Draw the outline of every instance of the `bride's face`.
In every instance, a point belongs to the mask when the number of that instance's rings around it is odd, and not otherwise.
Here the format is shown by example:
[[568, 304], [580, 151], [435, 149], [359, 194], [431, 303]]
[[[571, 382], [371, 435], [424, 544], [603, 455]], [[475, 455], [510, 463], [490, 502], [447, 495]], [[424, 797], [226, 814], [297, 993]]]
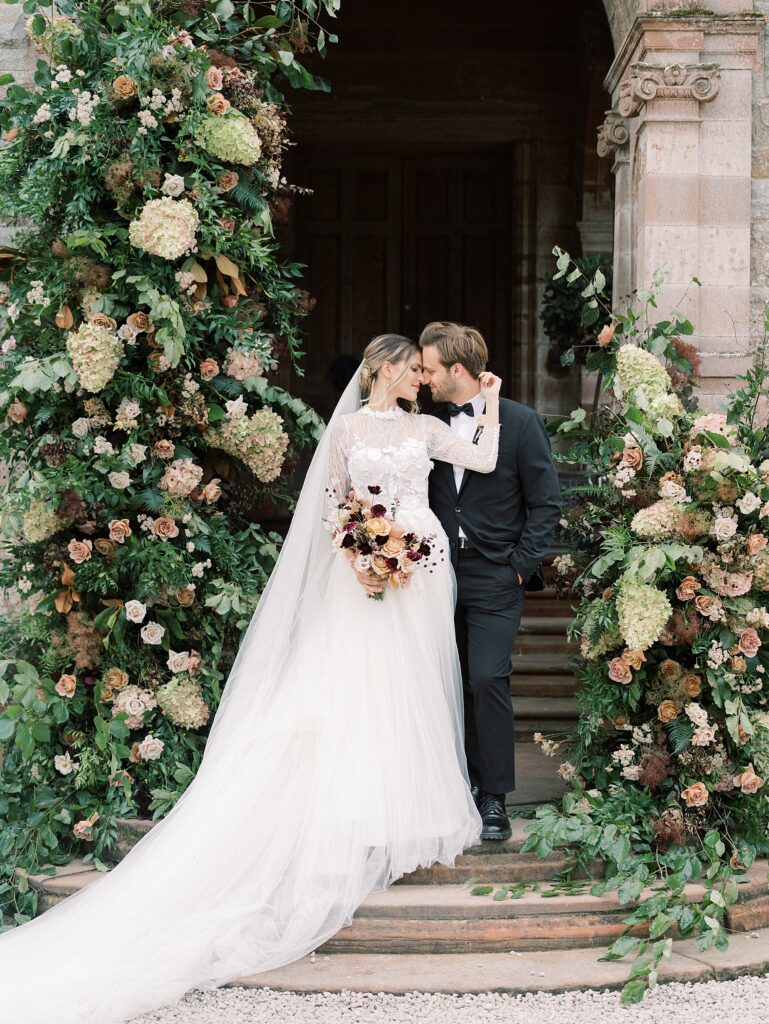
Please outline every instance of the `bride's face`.
[[410, 402], [417, 401], [420, 388], [423, 382], [423, 369], [421, 353], [417, 351], [413, 356], [395, 363], [385, 362], [382, 367], [382, 375], [387, 381], [387, 385], [393, 384], [388, 393], [390, 397], [404, 399]]

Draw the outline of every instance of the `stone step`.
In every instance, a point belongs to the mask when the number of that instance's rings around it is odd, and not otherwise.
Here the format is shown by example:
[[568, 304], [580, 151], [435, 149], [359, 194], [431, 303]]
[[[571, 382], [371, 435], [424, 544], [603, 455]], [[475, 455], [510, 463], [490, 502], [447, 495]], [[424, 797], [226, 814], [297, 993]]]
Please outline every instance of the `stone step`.
[[517, 696], [514, 701], [514, 710], [516, 719], [521, 722], [550, 721], [555, 719], [571, 721], [577, 718], [577, 704], [574, 696], [553, 697], [537, 696]]
[[577, 681], [574, 676], [561, 675], [543, 676], [527, 674], [520, 675], [513, 673], [510, 678], [509, 692], [514, 697], [569, 697], [573, 695], [577, 686]]
[[567, 628], [572, 620], [572, 616], [528, 614], [525, 611], [519, 630], [519, 635], [538, 634], [561, 635], [565, 636]]
[[537, 652], [517, 653], [513, 652], [512, 661], [512, 669], [514, 673], [521, 674], [527, 673], [551, 675], [555, 673], [568, 675], [573, 673], [573, 668], [567, 651], [548, 653]]
[[518, 636], [512, 650], [513, 658], [527, 654], [550, 654], [565, 655], [578, 653], [579, 649], [578, 645], [569, 642], [565, 636], [549, 634], [524, 634]]
[[[382, 992], [400, 995], [412, 992], [428, 992], [456, 994], [490, 992], [516, 994], [531, 992], [556, 993], [588, 989], [619, 990], [627, 981], [631, 960], [605, 961], [598, 959], [607, 952], [607, 947], [540, 951], [520, 951], [514, 943], [502, 953], [437, 954], [342, 954], [309, 956], [282, 968], [233, 980], [228, 986], [234, 986], [309, 993], [334, 992]], [[742, 976], [762, 976], [769, 970], [769, 928], [730, 935], [728, 949], [699, 952], [694, 939], [674, 941], [671, 956], [660, 963], [658, 983], [727, 980]]]
[[[497, 901], [472, 895], [467, 887], [446, 885], [436, 886], [394, 886], [386, 891], [373, 893], [364, 901], [350, 924], [320, 948], [320, 953], [483, 953], [572, 949], [609, 945], [626, 929], [623, 920], [632, 910], [633, 903], [621, 904], [616, 893], [548, 896], [531, 890], [519, 898]], [[761, 860], [746, 873], [748, 880], [740, 889], [739, 902], [726, 910], [726, 925], [730, 930], [739, 931], [769, 926], [769, 897], [766, 884], [767, 860]], [[701, 884], [690, 884], [684, 890], [689, 901], [700, 900], [706, 888]], [[649, 933], [645, 925], [637, 925], [632, 934], [643, 935]], [[650, 887], [642, 893], [642, 899], [654, 894]], [[680, 937], [671, 931], [670, 938]]]

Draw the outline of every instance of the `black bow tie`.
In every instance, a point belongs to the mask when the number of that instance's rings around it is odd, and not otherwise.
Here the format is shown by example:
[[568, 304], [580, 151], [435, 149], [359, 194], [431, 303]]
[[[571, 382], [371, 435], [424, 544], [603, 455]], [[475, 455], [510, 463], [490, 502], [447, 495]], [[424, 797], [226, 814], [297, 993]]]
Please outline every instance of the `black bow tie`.
[[454, 417], [463, 413], [471, 417], [475, 417], [475, 410], [471, 402], [464, 403], [463, 405], [458, 405], [449, 401], [447, 406], [450, 417]]

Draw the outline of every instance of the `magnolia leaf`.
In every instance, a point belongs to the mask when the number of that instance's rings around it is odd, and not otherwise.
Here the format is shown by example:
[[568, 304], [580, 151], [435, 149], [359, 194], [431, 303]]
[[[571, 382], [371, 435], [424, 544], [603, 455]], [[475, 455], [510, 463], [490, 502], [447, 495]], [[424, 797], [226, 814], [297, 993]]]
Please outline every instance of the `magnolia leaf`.
[[72, 328], [74, 324], [74, 318], [71, 310], [69, 306], [65, 304], [60, 309], [55, 318], [55, 322], [58, 327], [68, 330]]
[[215, 255], [215, 261], [218, 268], [223, 274], [232, 277], [238, 277], [240, 273], [239, 267], [231, 260], [227, 256], [220, 254]]
[[195, 281], [199, 284], [204, 284], [208, 282], [208, 276], [203, 266], [196, 261], [194, 261], [187, 269], [189, 273], [191, 273]]

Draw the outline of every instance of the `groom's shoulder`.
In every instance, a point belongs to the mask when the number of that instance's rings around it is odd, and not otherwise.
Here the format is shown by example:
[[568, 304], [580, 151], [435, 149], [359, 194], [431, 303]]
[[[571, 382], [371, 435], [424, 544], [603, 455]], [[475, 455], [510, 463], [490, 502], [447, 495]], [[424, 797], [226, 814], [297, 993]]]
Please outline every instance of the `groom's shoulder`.
[[536, 420], [541, 420], [540, 414], [533, 408], [525, 404], [512, 399], [504, 398], [500, 398], [500, 418], [504, 421], [514, 423], [521, 425], [532, 422]]

